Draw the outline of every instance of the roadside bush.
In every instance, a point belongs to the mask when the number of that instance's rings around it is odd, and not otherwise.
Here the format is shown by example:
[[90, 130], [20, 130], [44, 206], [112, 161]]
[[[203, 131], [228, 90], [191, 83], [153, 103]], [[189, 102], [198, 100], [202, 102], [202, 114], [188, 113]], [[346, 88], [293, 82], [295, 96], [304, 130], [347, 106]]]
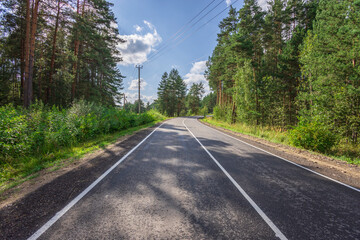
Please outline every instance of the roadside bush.
[[208, 110], [207, 106], [205, 106], [201, 109], [201, 113], [204, 117], [205, 119], [208, 114]]
[[30, 151], [31, 147], [31, 141], [30, 137], [28, 133], [28, 123], [26, 115], [22, 114], [22, 111], [18, 109], [15, 109], [13, 105], [8, 105], [0, 108], [0, 152], [1, 156], [6, 157], [16, 157], [20, 155], [26, 154]]
[[303, 118], [301, 118], [297, 126], [293, 128], [293, 129], [289, 131], [289, 137], [290, 143], [294, 145], [294, 146], [303, 147], [303, 148], [324, 153], [328, 152], [337, 142], [336, 135], [324, 125], [319, 122], [318, 120], [308, 121]]
[[220, 106], [215, 106], [213, 110], [214, 115], [214, 119], [219, 120], [225, 120], [226, 113], [226, 109], [219, 107]]
[[25, 156], [51, 152], [61, 147], [69, 146], [96, 137], [97, 135], [106, 134], [146, 124], [158, 120], [166, 119], [159, 113], [152, 111], [139, 115], [121, 110], [114, 107], [107, 107], [93, 103], [89, 103], [84, 101], [77, 101], [68, 109], [60, 109], [56, 107], [48, 108], [39, 102], [35, 103], [27, 110], [20, 108], [16, 108], [12, 105], [7, 105], [0, 108], [0, 165], [7, 163], [15, 163], [18, 158]]
[[167, 119], [165, 118], [167, 117], [163, 116], [167, 114], [162, 115], [162, 114], [155, 110], [150, 110], [146, 113], [149, 115], [153, 117], [154, 119], [159, 120], [161, 121]]

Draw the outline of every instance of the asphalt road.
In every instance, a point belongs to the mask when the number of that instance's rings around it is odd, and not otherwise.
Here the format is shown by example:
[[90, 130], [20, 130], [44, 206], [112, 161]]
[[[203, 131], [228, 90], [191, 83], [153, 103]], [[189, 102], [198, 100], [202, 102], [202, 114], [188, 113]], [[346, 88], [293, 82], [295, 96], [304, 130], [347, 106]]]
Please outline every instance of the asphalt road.
[[360, 239], [360, 192], [308, 171], [223, 134], [200, 123], [194, 118], [178, 118], [168, 121], [155, 131], [100, 181], [66, 208], [38, 231], [32, 238], [47, 239], [279, 239]]

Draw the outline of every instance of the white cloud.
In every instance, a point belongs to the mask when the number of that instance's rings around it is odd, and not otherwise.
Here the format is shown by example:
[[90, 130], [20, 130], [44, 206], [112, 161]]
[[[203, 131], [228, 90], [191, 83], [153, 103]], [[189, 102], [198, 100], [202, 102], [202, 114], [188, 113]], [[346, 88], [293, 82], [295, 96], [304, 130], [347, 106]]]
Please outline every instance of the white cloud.
[[263, 10], [267, 10], [268, 6], [269, 6], [267, 2], [269, 1], [267, 0], [258, 0], [258, 4]]
[[[126, 100], [127, 102], [134, 103], [137, 99], [138, 101], [138, 93], [131, 93], [125, 92]], [[146, 103], [148, 102], [152, 103], [156, 98], [156, 96], [152, 96], [142, 95], [141, 93], [140, 97], [141, 95], [141, 100]], [[121, 103], [122, 105], [123, 103], [123, 99]]]
[[195, 62], [190, 70], [190, 72], [185, 75], [184, 78], [185, 83], [187, 84], [189, 88], [190, 88], [193, 83], [198, 83], [202, 82], [204, 85], [205, 90], [205, 94], [203, 95], [206, 95], [211, 92], [207, 81], [204, 76], [204, 73], [207, 67], [206, 66], [206, 62], [208, 61], [198, 61], [200, 62]]
[[149, 22], [145, 20], [143, 21], [145, 25], [146, 24], [150, 30], [154, 30], [155, 29], [154, 25]]
[[118, 64], [125, 65], [130, 65], [141, 64], [147, 61], [147, 57], [151, 52], [155, 51], [154, 47], [159, 44], [162, 40], [161, 36], [158, 34], [156, 29], [150, 22], [144, 21], [144, 22], [148, 27], [151, 31], [142, 35], [141, 34], [121, 35], [119, 36], [127, 42], [121, 43], [117, 46], [121, 54], [123, 61]]
[[[136, 79], [132, 80], [129, 84], [130, 85], [128, 89], [131, 90], [138, 90], [138, 79]], [[145, 79], [140, 78], [140, 89], [143, 90], [144, 90], [147, 85], [147, 83], [143, 80]]]
[[155, 102], [153, 101], [157, 99], [157, 97], [155, 96], [147, 96], [143, 95], [142, 97], [142, 101], [146, 102], [145, 103], [149, 102], [150, 103]]
[[228, 6], [231, 4], [231, 0], [226, 0], [227, 7]]
[[138, 25], [135, 25], [133, 26], [137, 32], [140, 32], [144, 29]]

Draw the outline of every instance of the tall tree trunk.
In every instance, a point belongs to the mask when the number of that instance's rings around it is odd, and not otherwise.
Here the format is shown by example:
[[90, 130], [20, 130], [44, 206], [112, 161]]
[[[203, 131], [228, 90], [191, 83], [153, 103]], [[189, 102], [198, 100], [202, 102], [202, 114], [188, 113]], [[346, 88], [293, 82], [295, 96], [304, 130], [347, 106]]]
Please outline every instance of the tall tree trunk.
[[50, 72], [49, 81], [48, 85], [47, 92], [46, 102], [49, 102], [52, 98], [52, 84], [54, 71], [55, 65], [55, 58], [56, 48], [57, 36], [59, 21], [60, 12], [61, 6], [60, 8], [61, 0], [58, 0], [57, 12], [56, 19], [55, 27], [54, 32], [52, 48], [52, 54], [50, 68]]
[[[37, 27], [38, 11], [40, 0], [34, 0], [33, 5], [32, 11], [31, 26], [31, 30], [29, 26], [27, 26], [26, 32], [31, 34], [26, 34], [26, 38], [28, 41], [25, 42], [26, 46], [27, 44], [25, 54], [26, 52], [25, 71], [25, 81], [24, 88], [25, 86], [24, 97], [24, 105], [27, 109], [29, 107], [32, 101], [33, 93], [33, 69], [34, 63], [35, 43], [35, 39]], [[27, 11], [27, 15], [30, 14], [30, 4], [29, 0], [28, 0], [28, 4], [29, 14]], [[30, 22], [26, 23], [30, 25]], [[30, 20], [30, 15], [29, 18]]]
[[[42, 61], [40, 61], [38, 72], [38, 89], [39, 99], [43, 101], [44, 100], [43, 97], [43, 89], [42, 85], [43, 79], [43, 73], [42, 75], [43, 68]], [[43, 57], [43, 53], [45, 52], [41, 51], [40, 58], [41, 60]]]
[[28, 107], [30, 103], [29, 101], [28, 94], [28, 86], [29, 66], [29, 60], [30, 40], [30, 29], [31, 25], [30, 18], [30, 0], [27, 0], [26, 3], [26, 21], [25, 19], [26, 25], [25, 35], [24, 50], [23, 54], [24, 60], [24, 75], [22, 76], [23, 94], [23, 101], [24, 107]]
[[20, 65], [20, 83], [19, 96], [20, 102], [23, 101], [23, 93], [25, 77], [25, 41], [24, 37], [26, 33], [24, 31], [24, 24], [26, 24], [26, 21], [21, 21], [21, 26], [20, 24], [21, 30], [21, 46]]
[[[72, 85], [71, 100], [73, 101], [75, 98], [77, 82], [78, 74], [78, 70], [77, 72], [78, 66], [78, 58], [80, 45], [79, 36], [78, 37], [79, 33], [77, 29], [76, 31], [76, 34], [74, 50], [75, 61], [73, 65], [73, 69], [74, 79]], [[79, 18], [80, 12], [80, 0], [77, 0], [77, 15]], [[82, 11], [82, 17], [84, 14], [85, 8], [85, 4], [86, 0], [83, 0]]]
[[[257, 87], [256, 74], [255, 68], [253, 66], [253, 79], [255, 87], [255, 94], [256, 108], [256, 112], [259, 113], [259, 102], [258, 91]], [[256, 125], [259, 125], [259, 118], [257, 114], [256, 119]]]

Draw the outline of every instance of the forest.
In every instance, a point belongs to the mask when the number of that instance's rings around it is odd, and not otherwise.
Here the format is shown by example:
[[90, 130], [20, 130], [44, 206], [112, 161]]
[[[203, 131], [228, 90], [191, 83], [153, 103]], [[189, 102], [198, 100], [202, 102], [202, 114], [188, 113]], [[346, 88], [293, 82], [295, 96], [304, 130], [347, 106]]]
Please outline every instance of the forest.
[[119, 36], [118, 28], [114, 14], [111, 9], [112, 4], [105, 0], [8, 0], [0, 2], [0, 192], [10, 185], [19, 183], [24, 178], [44, 168], [48, 168], [65, 160], [71, 161], [85, 153], [109, 144], [120, 136], [151, 125], [166, 118], [154, 111], [137, 114], [126, 108], [127, 112], [116, 106], [122, 97], [123, 77], [116, 65], [122, 60], [117, 44], [124, 42]]
[[153, 106], [163, 114], [170, 117], [178, 116], [188, 116], [202, 114], [200, 115], [206, 116], [208, 112], [212, 112], [214, 107], [216, 103], [216, 97], [214, 93], [210, 93], [205, 96], [204, 97], [205, 91], [203, 82], [195, 83], [191, 84], [190, 89], [179, 74], [178, 69], [172, 69], [169, 73], [165, 72], [162, 76], [158, 88], [158, 97]]
[[207, 63], [206, 77], [212, 90], [216, 95], [215, 119], [230, 123], [241, 123], [260, 128], [268, 128], [289, 132], [291, 142], [295, 145], [322, 152], [328, 152], [334, 145], [349, 144], [354, 149], [358, 148], [360, 134], [360, 0], [278, 0], [268, 1], [268, 7], [266, 11], [261, 8], [256, 0], [245, 0], [241, 9], [231, 8], [227, 17], [221, 21], [216, 46]]
[[0, 55], [1, 59], [0, 70], [0, 105], [11, 103], [15, 105], [22, 105], [27, 108], [34, 102], [38, 101], [50, 106], [69, 107], [74, 100], [79, 99], [100, 102], [107, 105], [115, 105], [114, 101], [122, 88], [122, 81], [123, 77], [116, 66], [117, 62], [121, 61], [121, 57], [116, 47], [118, 43], [124, 41], [119, 36], [115, 18], [111, 8], [111, 4], [104, 0], [9, 0], [0, 2]]

